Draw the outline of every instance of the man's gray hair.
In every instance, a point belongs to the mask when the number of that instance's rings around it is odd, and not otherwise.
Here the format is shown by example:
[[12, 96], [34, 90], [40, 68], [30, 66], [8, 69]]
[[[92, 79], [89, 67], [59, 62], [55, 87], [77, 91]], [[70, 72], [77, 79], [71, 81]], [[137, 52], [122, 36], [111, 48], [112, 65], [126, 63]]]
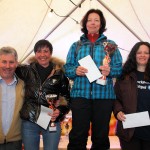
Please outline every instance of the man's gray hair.
[[14, 48], [7, 46], [9, 47], [4, 47], [0, 48], [0, 56], [4, 54], [4, 55], [9, 54], [13, 54], [11, 55], [15, 56], [16, 61], [18, 61], [18, 56], [17, 52]]

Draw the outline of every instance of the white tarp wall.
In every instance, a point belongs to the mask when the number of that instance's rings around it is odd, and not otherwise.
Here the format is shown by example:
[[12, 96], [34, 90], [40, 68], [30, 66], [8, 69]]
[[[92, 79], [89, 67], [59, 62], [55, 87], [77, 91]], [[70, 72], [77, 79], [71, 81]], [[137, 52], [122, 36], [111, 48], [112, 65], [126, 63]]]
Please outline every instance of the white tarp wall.
[[[80, 35], [82, 34], [80, 31], [80, 25], [73, 20], [75, 20], [79, 22], [83, 16], [89, 9], [93, 8], [97, 8], [102, 10], [106, 19], [107, 26], [107, 30], [105, 33], [108, 37], [108, 38], [113, 40], [117, 43], [123, 57], [124, 62], [128, 54], [133, 45], [140, 40], [145, 41], [150, 41], [150, 21], [149, 17], [150, 13], [150, 0], [86, 0], [81, 4], [81, 8], [76, 6], [83, 0], [72, 0], [72, 2], [69, 0], [0, 0], [0, 47], [5, 46], [11, 46], [15, 48], [18, 52], [19, 56], [19, 60], [24, 60], [32, 52], [34, 44], [40, 39], [46, 38], [48, 40], [53, 44], [54, 48], [53, 55], [65, 60], [69, 48], [74, 41], [78, 40]], [[47, 16], [52, 8], [54, 11], [51, 17]], [[65, 18], [59, 16], [65, 16], [70, 12], [70, 17]], [[123, 22], [121, 23], [116, 17], [116, 16]], [[111, 12], [116, 15], [114, 17]], [[101, 4], [102, 2], [106, 7]], [[125, 25], [128, 27], [126, 29]]]

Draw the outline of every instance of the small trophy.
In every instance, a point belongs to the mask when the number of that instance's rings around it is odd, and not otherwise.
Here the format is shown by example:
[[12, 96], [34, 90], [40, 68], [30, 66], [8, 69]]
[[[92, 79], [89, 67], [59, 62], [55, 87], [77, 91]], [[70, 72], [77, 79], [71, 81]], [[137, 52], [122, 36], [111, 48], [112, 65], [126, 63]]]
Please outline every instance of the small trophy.
[[68, 136], [69, 134], [70, 124], [69, 126], [71, 119], [72, 116], [66, 115], [65, 120], [64, 118], [65, 125], [66, 126], [64, 126], [66, 130], [65, 135]]
[[[106, 53], [106, 54], [103, 60], [103, 65], [106, 66], [104, 65], [109, 65], [109, 64], [111, 61], [110, 57], [114, 52], [116, 50], [117, 46], [118, 45], [107, 42], [104, 42], [103, 44], [104, 46], [104, 50]], [[106, 76], [103, 76], [97, 80], [96, 83], [102, 85], [106, 85], [107, 83]]]
[[[57, 95], [55, 94], [48, 94], [47, 96], [46, 94], [46, 99], [49, 105], [49, 108], [55, 110], [56, 109], [55, 104], [57, 100]], [[53, 132], [57, 130], [55, 122], [51, 121], [50, 122], [49, 127], [49, 131]]]

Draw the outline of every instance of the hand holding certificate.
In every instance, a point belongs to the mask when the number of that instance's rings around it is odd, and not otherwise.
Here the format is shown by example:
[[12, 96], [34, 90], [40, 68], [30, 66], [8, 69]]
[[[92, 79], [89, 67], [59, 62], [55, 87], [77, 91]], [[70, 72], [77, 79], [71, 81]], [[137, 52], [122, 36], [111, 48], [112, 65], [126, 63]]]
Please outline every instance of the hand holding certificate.
[[44, 106], [41, 105], [41, 111], [38, 119], [37, 122], [38, 125], [45, 129], [47, 129], [48, 126], [51, 119], [51, 116], [48, 115], [48, 113], [51, 113], [52, 115], [53, 111], [53, 110]]
[[143, 112], [130, 114], [125, 115], [126, 118], [125, 121], [121, 122], [123, 123], [123, 127], [124, 129], [129, 128], [137, 127], [150, 125], [150, 120], [149, 116], [148, 111]]
[[88, 73], [86, 73], [87, 78], [89, 79], [90, 83], [96, 80], [102, 76], [102, 75], [99, 70], [98, 68], [92, 59], [90, 55], [87, 56], [83, 58], [78, 61], [80, 65], [87, 69], [88, 71]]

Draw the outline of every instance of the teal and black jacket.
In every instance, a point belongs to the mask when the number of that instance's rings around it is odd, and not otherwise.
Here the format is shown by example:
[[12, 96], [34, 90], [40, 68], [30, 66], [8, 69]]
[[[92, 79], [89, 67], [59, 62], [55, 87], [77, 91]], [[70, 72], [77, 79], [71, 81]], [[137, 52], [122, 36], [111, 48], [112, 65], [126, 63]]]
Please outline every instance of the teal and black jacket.
[[71, 79], [74, 83], [71, 92], [71, 97], [73, 98], [77, 97], [81, 97], [89, 99], [116, 99], [113, 86], [113, 78], [117, 78], [121, 74], [122, 70], [122, 57], [119, 50], [117, 48], [114, 52], [110, 58], [111, 58], [110, 64], [111, 70], [109, 76], [107, 76], [107, 85], [100, 85], [95, 82], [97, 81], [90, 83], [87, 77], [85, 76], [80, 76], [76, 75], [76, 69], [79, 65], [78, 61], [84, 57], [88, 55], [90, 55], [98, 68], [102, 65], [103, 60], [106, 54], [103, 43], [105, 42], [109, 42], [113, 44], [115, 44], [115, 42], [111, 40], [108, 40], [106, 36], [102, 34], [96, 41], [97, 42], [93, 43], [83, 34], [80, 38], [80, 42], [76, 42], [72, 44], [68, 53], [66, 63], [64, 66], [66, 76]]

